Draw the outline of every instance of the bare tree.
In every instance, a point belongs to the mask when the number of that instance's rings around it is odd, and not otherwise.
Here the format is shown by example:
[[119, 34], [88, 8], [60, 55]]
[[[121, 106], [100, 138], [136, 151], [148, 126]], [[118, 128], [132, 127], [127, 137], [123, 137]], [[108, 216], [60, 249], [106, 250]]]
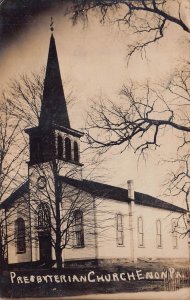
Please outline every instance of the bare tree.
[[[17, 79], [11, 80], [2, 94], [1, 98], [2, 100], [0, 114], [0, 203], [6, 195], [8, 195], [13, 190], [25, 179], [26, 174], [25, 170], [27, 155], [27, 144], [28, 142], [23, 131], [26, 127], [30, 127], [37, 126], [39, 118], [42, 97], [43, 95], [44, 77], [45, 73], [43, 68], [41, 72], [37, 73], [32, 73], [29, 75], [22, 75]], [[71, 105], [75, 99], [74, 98], [71, 90], [67, 96], [67, 101], [68, 105]]]
[[[189, 151], [187, 152], [182, 152], [182, 154], [177, 153], [177, 157], [163, 162], [168, 163], [171, 165], [171, 171], [168, 172], [167, 177], [165, 180], [164, 184], [163, 184], [165, 189], [164, 194], [164, 195], [169, 196], [180, 197], [185, 200], [186, 208], [189, 212], [190, 209], [189, 204], [190, 184], [190, 178], [189, 167], [190, 165], [189, 158], [190, 160]], [[188, 143], [187, 144], [189, 147]]]
[[[51, 231], [50, 240], [51, 246], [55, 252], [57, 268], [62, 268], [62, 253], [64, 249], [71, 248], [76, 246], [76, 237], [77, 217], [76, 213], [82, 211], [82, 217], [90, 221], [85, 221], [84, 227], [85, 233], [88, 237], [88, 246], [94, 246], [94, 216], [95, 200], [96, 196], [89, 193], [84, 192], [82, 188], [83, 181], [79, 180], [77, 186], [70, 184], [71, 179], [67, 183], [67, 177], [71, 178], [80, 177], [80, 164], [73, 165], [71, 169], [67, 170], [66, 165], [63, 161], [57, 159], [56, 153], [52, 153], [51, 160], [34, 168], [35, 178], [42, 177], [46, 183], [43, 189], [37, 188], [35, 184], [29, 191], [29, 185], [33, 179], [29, 178], [29, 184], [27, 181], [27, 176], [25, 160], [28, 158], [27, 149], [28, 145], [27, 140], [23, 132], [26, 127], [32, 127], [37, 126], [39, 118], [41, 102], [43, 95], [43, 91], [44, 69], [39, 74], [35, 73], [28, 75], [22, 75], [17, 79], [10, 82], [7, 88], [3, 93], [4, 103], [1, 116], [3, 119], [1, 131], [2, 138], [1, 155], [1, 174], [5, 177], [1, 177], [1, 202], [10, 194], [15, 190], [25, 187], [25, 191], [14, 201], [4, 201], [1, 206], [0, 230], [1, 228], [0, 245], [0, 252], [2, 261], [6, 259], [7, 255], [7, 250], [10, 246], [15, 248], [15, 242], [19, 248], [22, 241], [22, 247], [26, 250], [26, 244], [31, 242], [34, 247], [39, 247], [40, 239], [45, 233], [46, 241]], [[16, 234], [16, 222], [19, 217], [24, 221], [24, 233]], [[89, 172], [86, 177], [91, 178], [94, 168], [97, 168], [97, 161], [93, 165], [88, 162]], [[67, 96], [67, 104], [72, 105], [74, 98], [71, 91]], [[81, 240], [79, 246], [83, 246], [83, 233], [81, 228], [80, 236]], [[40, 215], [41, 209], [45, 209], [43, 216], [45, 219], [40, 221]], [[9, 162], [5, 173], [4, 162]], [[55, 139], [55, 132], [52, 128], [52, 139]], [[25, 234], [27, 240], [22, 239]], [[13, 184], [10, 190], [10, 184]], [[64, 176], [60, 176], [63, 172]]]
[[[169, 160], [173, 168], [168, 177], [165, 183], [166, 190], [164, 194], [173, 196], [184, 195], [187, 209], [189, 210], [189, 206], [188, 202], [189, 196], [189, 133], [190, 129], [189, 124], [189, 67], [187, 62], [185, 68], [178, 70], [166, 87], [165, 85], [161, 91], [160, 87], [152, 87], [148, 84], [144, 86], [126, 85], [122, 87], [121, 96], [128, 100], [123, 102], [123, 104], [117, 104], [110, 101], [102, 100], [99, 106], [95, 103], [89, 117], [89, 123], [87, 126], [87, 135], [91, 144], [100, 151], [106, 151], [111, 147], [121, 145], [123, 152], [127, 146], [133, 148], [135, 152], [139, 152], [144, 155], [147, 149], [155, 149], [161, 146], [161, 134], [167, 130], [172, 129], [179, 136], [179, 146], [176, 157]], [[113, 22], [118, 23], [119, 27], [127, 26], [134, 37], [134, 41], [128, 47], [128, 60], [135, 53], [139, 52], [142, 56], [146, 54], [146, 50], [149, 45], [155, 44], [165, 37], [170, 26], [176, 26], [187, 34], [187, 41], [190, 30], [188, 19], [189, 10], [188, 3], [184, 1], [156, 0], [117, 0], [113, 1], [97, 0], [80, 0], [78, 1], [73, 1], [73, 12], [72, 19], [74, 23], [81, 19], [86, 23], [92, 16], [91, 12], [95, 12], [100, 19], [100, 22]], [[99, 135], [96, 134], [96, 129], [99, 129]]]
[[[52, 262], [52, 249], [54, 249], [56, 265], [59, 269], [63, 267], [63, 251], [67, 249], [87, 247], [87, 249], [96, 248], [96, 229], [101, 230], [101, 235], [106, 237], [105, 231], [111, 227], [115, 226], [115, 213], [107, 211], [103, 211], [104, 218], [97, 223], [94, 210], [98, 210], [98, 215], [102, 214], [99, 206], [102, 202], [100, 196], [104, 198], [110, 192], [110, 188], [101, 188], [101, 193], [99, 194], [96, 189], [90, 188], [92, 178], [90, 173], [86, 178], [81, 178], [81, 164], [69, 166], [63, 159], [57, 159], [56, 154], [53, 152], [52, 159], [42, 164], [34, 165], [30, 171], [29, 182], [24, 184], [26, 192], [21, 194], [18, 200], [11, 202], [5, 203], [4, 207], [6, 210], [5, 229], [8, 225], [9, 232], [6, 237], [7, 245], [17, 243], [17, 236], [15, 236], [15, 223], [19, 217], [24, 220], [24, 229], [28, 244], [39, 253], [39, 259], [42, 264], [51, 266]], [[26, 240], [22, 240], [23, 248], [26, 249]]]
[[97, 12], [100, 17], [100, 22], [105, 22], [106, 20], [118, 22], [119, 25], [125, 25], [132, 29], [132, 31], [137, 37], [136, 42], [129, 47], [129, 58], [134, 53], [139, 51], [142, 55], [148, 45], [158, 41], [165, 36], [167, 29], [170, 24], [174, 24], [189, 34], [190, 28], [187, 22], [188, 18], [185, 14], [185, 8], [188, 13], [188, 9], [184, 5], [184, 1], [156, 0], [78, 0], [74, 0], [72, 9], [73, 13], [72, 18], [75, 24], [80, 17], [87, 22], [91, 11]]
[[[22, 128], [37, 126], [39, 120], [41, 104], [43, 96], [44, 81], [45, 73], [45, 68], [42, 68], [40, 72], [33, 72], [29, 74], [24, 74], [20, 75], [17, 79], [13, 79], [8, 83], [7, 87], [3, 93], [4, 98], [9, 107], [13, 117], [17, 119], [22, 120]], [[75, 100], [72, 90], [71, 89], [67, 93], [66, 99], [67, 105], [72, 105]], [[69, 81], [64, 84], [69, 85], [70, 83]]]
[[[65, 248], [80, 247], [84, 247], [84, 234], [82, 225], [84, 217], [90, 220], [85, 220], [85, 233], [88, 237], [88, 244], [93, 242], [94, 238], [93, 237], [93, 207], [94, 199], [82, 190], [82, 180], [74, 180], [73, 177], [78, 179], [80, 171], [78, 166], [74, 166], [69, 171], [66, 164], [54, 158], [52, 160], [39, 168], [35, 168], [36, 177], [40, 176], [45, 181], [44, 188], [36, 191], [35, 187], [31, 190], [30, 199], [30, 207], [32, 214], [32, 219], [33, 227], [37, 231], [32, 233], [32, 238], [33, 242], [39, 241], [39, 237], [44, 234], [44, 229], [48, 233], [49, 231], [49, 237], [51, 241], [51, 247], [55, 250], [56, 262], [58, 268], [62, 268], [62, 253]], [[44, 206], [45, 204], [47, 208], [46, 213], [47, 213], [46, 224], [40, 221], [40, 211]], [[82, 223], [77, 225], [76, 214], [77, 212], [81, 212], [81, 221]], [[76, 226], [80, 227], [79, 229], [78, 241], [76, 241]], [[80, 186], [71, 185], [73, 181]], [[59, 175], [63, 173], [64, 177]], [[80, 243], [77, 246], [76, 242]]]
[[188, 66], [181, 71], [176, 71], [175, 73], [166, 84], [151, 86], [147, 83], [146, 85], [140, 86], [132, 84], [123, 86], [120, 95], [120, 100], [117, 104], [107, 100], [101, 100], [98, 106], [96, 101], [92, 106], [88, 119], [88, 123], [86, 129], [89, 144], [101, 152], [104, 152], [115, 146], [119, 146], [122, 152], [128, 147], [132, 148], [135, 152], [144, 156], [148, 150], [155, 150], [161, 146], [161, 136], [168, 130], [172, 130], [178, 137], [179, 144], [175, 158], [171, 159], [171, 164], [178, 164], [178, 172], [172, 172], [168, 183], [168, 191], [176, 193], [178, 188], [178, 193], [185, 193], [187, 209], [189, 209], [188, 203], [189, 187], [189, 136], [190, 128], [189, 124], [190, 84], [190, 73]]
[[[43, 96], [44, 78], [45, 73], [43, 68], [41, 72], [37, 73], [32, 73], [29, 75], [20, 75], [18, 79], [11, 80], [2, 94], [2, 99], [0, 111], [0, 203], [22, 184], [27, 179], [27, 166], [26, 162], [28, 155], [28, 142], [23, 130], [27, 127], [32, 127], [37, 126], [40, 113], [41, 101]], [[8, 244], [14, 242], [15, 236], [14, 232], [9, 231], [9, 236], [5, 230], [12, 217], [14, 217], [18, 211], [19, 205], [15, 204], [14, 209], [11, 209], [6, 215], [3, 211], [0, 217], [0, 258], [3, 262]], [[71, 105], [75, 99], [71, 90], [67, 95], [67, 104]], [[28, 211], [28, 206], [23, 209], [23, 211]]]
[[[0, 204], [0, 263], [1, 261], [0, 268], [0, 272], [1, 272], [6, 268], [8, 261], [8, 248], [11, 244], [15, 245], [15, 242], [17, 238], [19, 238], [16, 231], [14, 227], [15, 223], [13, 220], [17, 220], [18, 216], [21, 212], [24, 217], [29, 219], [29, 215], [28, 206], [29, 205], [28, 201], [23, 201], [23, 197], [22, 199], [17, 200], [14, 204], [10, 209], [4, 203]], [[24, 227], [25, 232], [21, 233], [26, 235], [28, 241], [30, 230], [29, 224], [27, 221], [25, 228]]]
[[[160, 146], [158, 141], [159, 137], [159, 132], [164, 130], [167, 126], [172, 128], [181, 133], [183, 138], [181, 146], [182, 148], [187, 142], [185, 133], [190, 133], [188, 109], [190, 100], [189, 95], [189, 83], [190, 75], [189, 70], [182, 70], [184, 71], [177, 72], [165, 88], [165, 91], [159, 91], [158, 88], [151, 87], [148, 83], [144, 86], [135, 86], [132, 82], [129, 86], [124, 85], [121, 91], [121, 95], [124, 101], [120, 104], [116, 104], [110, 101], [102, 101], [99, 106], [95, 104], [92, 108], [94, 114], [89, 116], [89, 130], [93, 130], [93, 128], [98, 128], [104, 132], [97, 140], [90, 135], [90, 142], [95, 142], [95, 147], [107, 149], [112, 146], [124, 144], [127, 146], [131, 146], [136, 151], [140, 150], [142, 153], [147, 149], [156, 148]], [[138, 139], [136, 144], [136, 138]]]
[[6, 240], [5, 231], [3, 225], [4, 222], [2, 214], [1, 213], [0, 220], [0, 275], [3, 270], [5, 266], [6, 256]]
[[21, 167], [22, 163], [25, 153], [26, 148], [21, 141], [21, 137], [22, 137], [20, 125], [21, 125], [21, 119], [14, 119], [11, 114], [9, 107], [4, 98], [1, 105], [0, 118], [0, 203], [4, 197], [8, 195], [11, 191], [15, 189], [15, 188], [23, 178], [21, 171]]
[[[7, 168], [7, 172], [9, 172], [15, 168], [15, 164], [13, 164], [10, 158], [12, 157], [15, 163], [19, 161], [20, 169], [23, 168], [23, 164], [20, 166], [21, 161], [24, 164], [27, 157], [27, 151], [26, 153], [27, 143], [26, 137], [23, 133], [23, 130], [28, 127], [32, 127], [37, 126], [39, 120], [41, 104], [43, 93], [44, 83], [45, 69], [43, 68], [39, 73], [35, 73], [20, 75], [18, 79], [14, 79], [9, 82], [6, 89], [2, 92], [2, 101], [3, 103], [1, 107], [0, 117], [1, 125], [0, 131], [1, 147], [1, 163], [0, 167], [2, 173], [2, 163], [10, 161], [9, 168]], [[74, 96], [72, 91], [70, 90], [67, 94], [66, 100], [68, 105], [72, 105], [75, 100]], [[7, 180], [8, 176], [4, 169], [4, 174], [3, 178]], [[20, 156], [21, 153], [26, 156]], [[17, 151], [19, 148], [21, 152]], [[15, 146], [14, 150], [11, 149]], [[1, 196], [0, 200], [2, 200]]]
[[[14, 119], [11, 114], [8, 106], [4, 98], [2, 100], [0, 112], [0, 203], [11, 193], [17, 188], [22, 181], [24, 177], [24, 173], [22, 171], [22, 164], [26, 149], [25, 145], [21, 144], [21, 131], [20, 127], [21, 121], [20, 119]], [[7, 216], [4, 211], [1, 210], [0, 215], [0, 266], [4, 266], [5, 261], [6, 252], [8, 241], [7, 233], [5, 229], [5, 224]], [[13, 213], [15, 214], [16, 208]]]

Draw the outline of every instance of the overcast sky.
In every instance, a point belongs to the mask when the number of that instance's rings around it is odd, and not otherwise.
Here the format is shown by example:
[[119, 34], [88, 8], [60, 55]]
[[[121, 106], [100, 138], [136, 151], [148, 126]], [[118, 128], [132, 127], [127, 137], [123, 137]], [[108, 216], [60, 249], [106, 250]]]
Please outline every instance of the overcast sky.
[[[126, 61], [127, 45], [135, 38], [127, 28], [119, 29], [117, 25], [109, 24], [101, 25], [97, 17], [92, 17], [87, 27], [80, 23], [74, 26], [70, 20], [64, 14], [65, 8], [61, 1], [55, 1], [53, 6], [51, 1], [38, 1], [39, 7], [35, 6], [37, 1], [19, 1], [20, 5], [14, 6], [15, 1], [7, 0], [7, 7], [6, 1], [1, 5], [0, 40], [1, 49], [0, 54], [0, 74], [1, 90], [5, 87], [10, 78], [15, 78], [20, 74], [39, 71], [46, 64], [48, 51], [50, 34], [49, 26], [51, 15], [54, 19], [55, 36], [61, 71], [63, 81], [70, 82], [65, 87], [65, 95], [72, 89], [77, 102], [70, 108], [69, 112], [72, 128], [81, 129], [85, 125], [86, 112], [90, 104], [90, 99], [97, 99], [101, 94], [114, 101], [118, 101], [118, 93], [123, 84], [131, 80], [142, 82], [149, 79], [153, 82], [160, 82], [166, 80], [178, 65], [182, 64], [182, 60], [189, 57], [188, 45], [185, 41], [188, 35], [172, 24], [168, 29], [166, 36], [156, 45], [150, 46], [147, 52], [147, 59], [143, 59], [138, 55], [134, 56], [128, 66]], [[142, 161], [138, 164], [138, 157], [128, 150], [121, 154], [118, 149], [113, 150], [107, 154], [106, 175], [109, 175], [108, 182], [116, 185], [125, 186], [128, 179], [134, 179], [136, 190], [155, 196], [161, 194], [161, 184], [166, 176], [168, 165], [157, 165], [160, 159], [175, 153], [175, 147], [176, 141], [175, 136], [171, 133], [162, 139], [163, 145], [159, 151], [152, 153], [146, 163]], [[47, 3], [44, 7], [41, 3]], [[10, 18], [10, 11], [16, 12], [11, 14]], [[28, 5], [22, 6], [23, 2]]]

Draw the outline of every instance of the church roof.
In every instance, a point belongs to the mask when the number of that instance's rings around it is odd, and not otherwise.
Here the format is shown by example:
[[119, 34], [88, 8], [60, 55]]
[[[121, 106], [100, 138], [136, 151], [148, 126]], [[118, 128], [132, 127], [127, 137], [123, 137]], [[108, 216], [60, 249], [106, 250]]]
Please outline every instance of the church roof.
[[53, 124], [54, 124], [70, 128], [70, 123], [67, 108], [61, 77], [58, 58], [57, 53], [55, 41], [53, 34], [52, 33], [50, 40], [49, 52], [48, 57], [46, 72], [44, 83], [43, 97], [42, 99], [41, 112], [39, 122], [39, 126], [46, 128]]
[[[82, 180], [82, 181], [66, 177], [62, 177], [64, 182], [85, 191], [90, 193], [97, 197], [109, 198], [110, 199], [126, 202], [130, 202], [131, 201], [128, 197], [128, 191], [129, 190], [118, 187], [93, 181], [86, 180]], [[172, 204], [146, 194], [135, 192], [135, 203], [141, 205], [159, 208], [178, 212], [184, 213], [188, 212], [186, 210], [182, 208]]]
[[29, 190], [29, 182], [28, 180], [26, 181], [19, 187], [6, 199], [0, 204], [0, 208], [5, 208], [10, 205], [15, 201], [23, 196], [23, 195], [28, 194]]
[[[128, 197], [128, 190], [118, 187], [93, 181], [87, 180], [79, 180], [67, 177], [61, 177], [62, 181], [65, 183], [80, 189], [93, 195], [96, 197], [100, 197], [118, 201], [126, 202], [130, 203], [131, 200]], [[188, 211], [171, 203], [163, 201], [159, 199], [143, 193], [135, 192], [135, 204], [152, 207], [173, 211], [182, 213], [186, 213]], [[3, 202], [1, 203], [0, 207], [6, 207], [25, 194], [29, 192], [29, 184], [27, 180], [23, 185], [22, 185]]]

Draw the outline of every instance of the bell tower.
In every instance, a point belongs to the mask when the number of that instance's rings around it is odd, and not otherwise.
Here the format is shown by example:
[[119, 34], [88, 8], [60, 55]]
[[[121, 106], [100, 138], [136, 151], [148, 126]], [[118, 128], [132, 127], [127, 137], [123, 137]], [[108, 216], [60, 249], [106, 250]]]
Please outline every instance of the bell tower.
[[32, 212], [31, 215], [31, 228], [34, 228], [31, 234], [32, 246], [32, 261], [39, 261], [48, 263], [53, 258], [54, 260], [56, 255], [55, 250], [52, 246], [52, 240], [57, 241], [58, 230], [56, 232], [51, 231], [52, 225], [56, 228], [60, 228], [62, 197], [65, 191], [62, 182], [62, 177], [70, 177], [82, 180], [82, 165], [80, 162], [80, 139], [84, 133], [71, 128], [61, 77], [56, 45], [54, 36], [52, 31], [51, 35], [44, 85], [39, 122], [38, 126], [24, 130], [29, 135], [30, 155], [28, 166], [29, 192], [30, 203]]
[[29, 167], [49, 162], [54, 159], [64, 162], [65, 165], [82, 167], [80, 160], [80, 139], [83, 135], [83, 133], [71, 128], [62, 82], [55, 40], [53, 33], [51, 33], [49, 50], [44, 85], [43, 96], [41, 105], [41, 109], [39, 121], [39, 126], [31, 128], [25, 130], [29, 136], [30, 152]]

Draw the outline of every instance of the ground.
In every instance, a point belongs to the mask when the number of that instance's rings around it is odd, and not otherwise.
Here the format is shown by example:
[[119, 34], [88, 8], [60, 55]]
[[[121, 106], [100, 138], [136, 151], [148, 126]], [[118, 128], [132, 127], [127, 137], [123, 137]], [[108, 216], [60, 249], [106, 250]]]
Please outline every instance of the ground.
[[[142, 275], [146, 274], [146, 272], [150, 272], [160, 274], [167, 267], [174, 268], [174, 263], [170, 262], [166, 263], [156, 262], [146, 262], [142, 261], [137, 264], [127, 264], [107, 266], [96, 268], [97, 267], [73, 268], [65, 268], [59, 271], [55, 269], [49, 270], [27, 269], [23, 270], [15, 269], [4, 272], [1, 278], [1, 284], [2, 288], [1, 293], [1, 297], [8, 298], [16, 298], [37, 297], [41, 299], [46, 297], [75, 299], [77, 295], [81, 299], [102, 299], [101, 297], [108, 299], [146, 299], [142, 297], [145, 295], [147, 299], [154, 299], [150, 297], [156, 294], [156, 299], [165, 299], [160, 297], [170, 297], [173, 299], [187, 299], [185, 293], [188, 294], [190, 290], [186, 287], [190, 286], [190, 281], [188, 265], [184, 263], [180, 264], [175, 264], [175, 268], [181, 272], [186, 267], [188, 278], [184, 282], [174, 281], [169, 282], [160, 278], [146, 279], [141, 279]], [[89, 282], [88, 280], [85, 282], [68, 280], [68, 276], [76, 275], [78, 279], [79, 277], [90, 273], [94, 276], [90, 277], [94, 279], [96, 274], [99, 278], [103, 275], [104, 280]], [[130, 280], [116, 280], [106, 281], [104, 276], [108, 276], [108, 274], [130, 274], [135, 274], [135, 280], [132, 275]], [[57, 282], [51, 282], [48, 278], [48, 282], [43, 281], [43, 276], [47, 276], [48, 274], [53, 278], [60, 278], [60, 276], [66, 276], [67, 281]], [[32, 277], [32, 281], [28, 283], [28, 278]], [[138, 277], [136, 271], [139, 271], [140, 280]], [[10, 271], [12, 275], [12, 283], [11, 280]]]
[[[121, 300], [154, 300], [152, 299], [160, 300], [158, 299], [164, 300], [164, 299], [168, 300], [172, 299], [173, 300], [189, 300], [190, 296], [190, 288], [183, 288], [181, 289], [176, 291], [168, 292], [151, 292], [131, 293], [118, 293], [110, 295], [106, 294], [92, 295], [68, 297], [69, 298], [57, 298], [57, 300], [67, 299], [69, 300], [80, 299], [93, 300], [98, 299]], [[41, 299], [42, 300], [46, 298]]]

